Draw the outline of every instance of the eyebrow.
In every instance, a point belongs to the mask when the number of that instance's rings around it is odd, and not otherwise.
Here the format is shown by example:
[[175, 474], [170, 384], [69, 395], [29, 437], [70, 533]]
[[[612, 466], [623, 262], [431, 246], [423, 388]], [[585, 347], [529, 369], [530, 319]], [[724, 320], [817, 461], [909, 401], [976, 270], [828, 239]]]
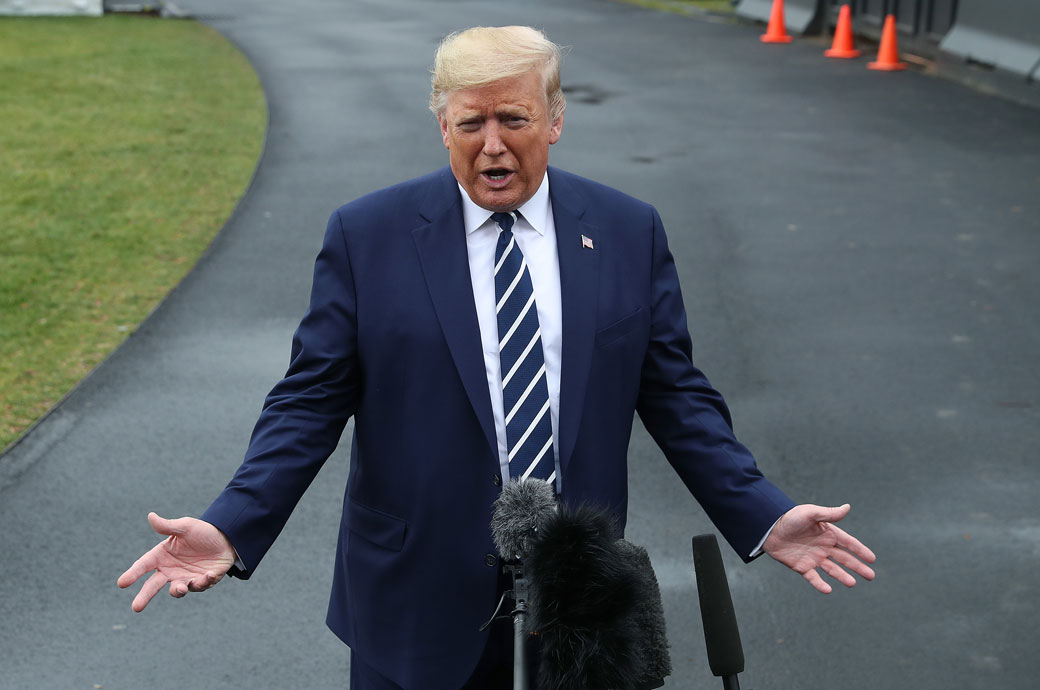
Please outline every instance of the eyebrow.
[[[532, 111], [524, 106], [518, 105], [506, 105], [495, 108], [494, 117], [513, 116], [520, 116], [528, 118], [532, 115]], [[483, 111], [474, 110], [470, 111], [464, 111], [457, 116], [457, 121], [462, 122], [480, 120], [486, 119]]]

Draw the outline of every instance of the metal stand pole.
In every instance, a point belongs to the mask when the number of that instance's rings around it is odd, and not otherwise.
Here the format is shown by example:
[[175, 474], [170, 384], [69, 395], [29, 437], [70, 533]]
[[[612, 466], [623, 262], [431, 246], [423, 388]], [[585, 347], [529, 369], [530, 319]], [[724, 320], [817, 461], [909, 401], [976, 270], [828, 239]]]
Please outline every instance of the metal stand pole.
[[528, 685], [525, 649], [526, 635], [525, 629], [526, 615], [526, 605], [520, 605], [513, 612], [514, 636], [514, 677], [513, 690], [528, 690]]
[[528, 584], [525, 578], [522, 564], [516, 563], [503, 565], [504, 569], [511, 575], [513, 583], [513, 589], [504, 592], [491, 618], [479, 628], [482, 633], [495, 621], [506, 617], [498, 615], [506, 599], [512, 595], [514, 606], [511, 613], [514, 629], [514, 675], [513, 690], [529, 690], [526, 654], [526, 641], [527, 637], [526, 624], [527, 614]]
[[513, 580], [514, 607], [512, 614], [514, 629], [514, 673], [513, 690], [529, 690], [526, 657], [526, 631], [528, 584], [524, 576], [523, 565], [505, 565]]

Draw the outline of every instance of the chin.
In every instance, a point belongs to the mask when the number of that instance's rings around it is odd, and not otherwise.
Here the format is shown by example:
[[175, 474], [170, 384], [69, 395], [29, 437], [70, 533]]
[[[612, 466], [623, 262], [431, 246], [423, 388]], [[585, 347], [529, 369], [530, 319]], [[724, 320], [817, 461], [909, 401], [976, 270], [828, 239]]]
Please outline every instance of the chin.
[[520, 204], [518, 201], [518, 196], [514, 194], [505, 195], [495, 194], [480, 194], [474, 201], [483, 208], [498, 212], [507, 212], [515, 210]]

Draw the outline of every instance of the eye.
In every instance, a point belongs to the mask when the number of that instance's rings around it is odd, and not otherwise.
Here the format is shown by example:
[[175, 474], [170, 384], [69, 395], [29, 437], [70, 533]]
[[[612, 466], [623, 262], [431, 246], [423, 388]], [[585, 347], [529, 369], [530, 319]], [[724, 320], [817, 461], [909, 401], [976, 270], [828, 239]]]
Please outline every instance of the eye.
[[457, 126], [461, 131], [469, 133], [475, 132], [479, 130], [482, 123], [478, 120], [465, 120], [458, 123]]
[[527, 123], [527, 119], [523, 117], [519, 116], [510, 116], [506, 118], [505, 122], [507, 126], [514, 127], [521, 127]]

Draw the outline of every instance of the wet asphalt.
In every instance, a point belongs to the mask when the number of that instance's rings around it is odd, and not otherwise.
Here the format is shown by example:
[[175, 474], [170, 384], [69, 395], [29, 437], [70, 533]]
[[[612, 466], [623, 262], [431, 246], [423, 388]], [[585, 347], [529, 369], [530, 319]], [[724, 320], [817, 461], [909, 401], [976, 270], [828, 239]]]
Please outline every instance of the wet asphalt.
[[[0, 689], [345, 688], [348, 651], [323, 627], [350, 435], [321, 473], [255, 577], [178, 601], [161, 594], [140, 616], [130, 612], [131, 593], [115, 588], [116, 576], [155, 541], [144, 519], [150, 509], [170, 517], [201, 513], [237, 467], [264, 395], [287, 365], [290, 334], [306, 306], [311, 267], [329, 213], [341, 202], [444, 165], [447, 159], [426, 103], [433, 49], [447, 31], [478, 24], [531, 23], [572, 48], [563, 70], [569, 102], [563, 136], [550, 155], [552, 164], [605, 182], [658, 206], [683, 280], [697, 362], [729, 400], [740, 437], [754, 450], [764, 471], [798, 501], [854, 505], [846, 526], [878, 554], [877, 581], [823, 596], [768, 558], [747, 566], [724, 550], [747, 663], [740, 685], [757, 690], [807, 688], [1035, 688], [1040, 557], [1040, 308], [1040, 113], [917, 71], [879, 75], [858, 61], [825, 61], [820, 43], [762, 46], [757, 27], [703, 21], [600, 0], [501, 2], [396, 0], [292, 3], [193, 0], [179, 3], [237, 43], [253, 63], [267, 92], [270, 130], [256, 177], [231, 219], [193, 272], [119, 350], [0, 462]], [[689, 539], [712, 528], [640, 427], [633, 440], [629, 538], [648, 547], [662, 584], [675, 669], [667, 688], [718, 688], [704, 658]]]

